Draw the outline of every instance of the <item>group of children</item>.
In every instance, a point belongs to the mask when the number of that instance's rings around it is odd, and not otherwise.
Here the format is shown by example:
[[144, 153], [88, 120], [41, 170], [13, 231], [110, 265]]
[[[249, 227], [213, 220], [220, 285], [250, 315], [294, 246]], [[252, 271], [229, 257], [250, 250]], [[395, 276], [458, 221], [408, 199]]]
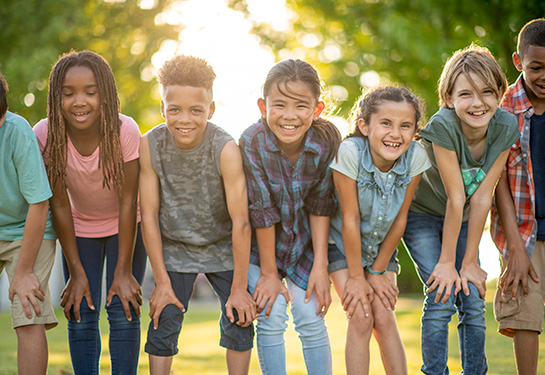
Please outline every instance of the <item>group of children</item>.
[[238, 145], [227, 132], [210, 122], [215, 110], [212, 87], [216, 75], [206, 60], [178, 55], [164, 64], [157, 76], [162, 89], [161, 114], [166, 121], [141, 137], [135, 121], [121, 113], [113, 73], [105, 60], [92, 52], [74, 52], [61, 56], [50, 75], [47, 117], [31, 128], [23, 118], [7, 111], [5, 79], [0, 79], [0, 259], [9, 276], [13, 323], [18, 339], [19, 374], [46, 374], [48, 353], [45, 330], [57, 325], [48, 286], [57, 236], [62, 248], [66, 284], [60, 299], [68, 324], [70, 354], [75, 374], [98, 374], [101, 349], [99, 321], [104, 263], [106, 270], [106, 309], [110, 326], [109, 345], [113, 374], [136, 374], [140, 347], [140, 309], [147, 252], [156, 285], [150, 297], [150, 322], [145, 346], [152, 374], [168, 374], [178, 350], [178, 338], [197, 274], [204, 273], [221, 301], [220, 345], [225, 348], [229, 374], [248, 374], [255, 327], [258, 358], [262, 374], [287, 375], [284, 337], [290, 308], [309, 374], [332, 374], [331, 347], [324, 318], [331, 303], [330, 279], [347, 314], [346, 367], [348, 375], [369, 373], [371, 334], [377, 339], [386, 374], [407, 374], [407, 360], [394, 315], [398, 296], [396, 247], [403, 237], [425, 289], [422, 325], [423, 374], [448, 374], [448, 328], [452, 315], [457, 312], [463, 374], [485, 374], [489, 370], [485, 353], [485, 310], [486, 274], [479, 265], [478, 246], [491, 204], [493, 237], [503, 256], [494, 309], [501, 333], [513, 337], [516, 363], [519, 374], [537, 373], [538, 335], [542, 330], [545, 288], [539, 279], [545, 275], [545, 149], [540, 146], [545, 136], [545, 18], [529, 22], [521, 31], [513, 61], [522, 74], [509, 89], [504, 73], [488, 50], [474, 45], [456, 52], [445, 64], [438, 86], [440, 109], [419, 133], [421, 110], [418, 98], [405, 88], [388, 86], [366, 91], [353, 108], [352, 130], [343, 142], [335, 126], [323, 117], [322, 84], [315, 68], [302, 60], [283, 60], [269, 71], [258, 105], [262, 118], [243, 132]]

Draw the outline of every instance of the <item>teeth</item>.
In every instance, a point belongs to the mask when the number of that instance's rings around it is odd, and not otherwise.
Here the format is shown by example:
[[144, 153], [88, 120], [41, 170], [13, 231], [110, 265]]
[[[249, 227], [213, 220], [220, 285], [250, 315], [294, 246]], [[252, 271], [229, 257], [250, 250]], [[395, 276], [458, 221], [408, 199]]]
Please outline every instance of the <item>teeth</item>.
[[192, 129], [179, 129], [177, 130], [183, 133], [188, 133], [192, 131]]
[[471, 115], [476, 116], [480, 116], [484, 114], [486, 112], [484, 111], [481, 111], [477, 112], [470, 112]]
[[280, 126], [284, 129], [290, 131], [292, 131], [296, 129], [296, 126], [288, 125], [282, 125], [284, 126]]
[[75, 113], [76, 116], [83, 116], [87, 114], [88, 113]]
[[397, 148], [401, 145], [399, 143], [387, 142], [383, 142], [386, 146], [391, 147]]

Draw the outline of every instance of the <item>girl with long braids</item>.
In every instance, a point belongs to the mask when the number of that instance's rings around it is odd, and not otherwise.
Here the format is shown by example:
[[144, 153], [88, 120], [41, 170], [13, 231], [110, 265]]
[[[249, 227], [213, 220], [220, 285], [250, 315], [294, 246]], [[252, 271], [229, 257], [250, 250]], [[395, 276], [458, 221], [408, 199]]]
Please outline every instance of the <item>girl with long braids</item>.
[[110, 326], [109, 349], [113, 374], [136, 374], [140, 347], [140, 326], [141, 284], [145, 270], [146, 256], [139, 228], [138, 196], [139, 152], [140, 131], [134, 120], [121, 114], [114, 77], [109, 65], [100, 55], [87, 51], [64, 54], [55, 64], [50, 75], [48, 101], [48, 118], [40, 121], [34, 128], [42, 152], [53, 193], [50, 203], [54, 224], [64, 253], [63, 264], [66, 285], [60, 298], [68, 324], [69, 345], [74, 374], [98, 374], [101, 345], [99, 325], [103, 271], [106, 262], [106, 309]]

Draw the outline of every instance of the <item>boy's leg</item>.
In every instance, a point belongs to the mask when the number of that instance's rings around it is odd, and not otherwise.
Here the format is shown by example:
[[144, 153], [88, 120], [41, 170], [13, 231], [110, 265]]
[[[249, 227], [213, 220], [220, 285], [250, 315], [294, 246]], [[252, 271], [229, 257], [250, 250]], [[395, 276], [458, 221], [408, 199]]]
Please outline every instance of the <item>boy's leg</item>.
[[[545, 284], [544, 280], [545, 276], [545, 241], [537, 241], [531, 257], [531, 261], [539, 279], [540, 283], [535, 283], [532, 278], [528, 277], [528, 295], [524, 296], [522, 286], [518, 285], [517, 298], [513, 301], [511, 290], [506, 290], [506, 295], [502, 296], [502, 290], [497, 289], [494, 302], [494, 310], [495, 318], [499, 323], [498, 332], [514, 339], [514, 351], [518, 374], [536, 374], [539, 349], [539, 341], [538, 336], [542, 331], [544, 314]], [[502, 272], [505, 265], [506, 260], [502, 258]]]
[[[105, 238], [90, 238], [76, 237], [76, 240], [79, 256], [87, 277], [95, 310], [90, 309], [89, 302], [84, 297], [80, 305], [80, 314], [81, 320], [78, 324], [72, 309], [70, 313], [71, 318], [68, 322], [68, 336], [70, 355], [74, 373], [79, 375], [81, 374], [98, 375], [101, 352], [101, 340], [99, 326], [102, 286], [102, 279], [105, 255]], [[66, 283], [70, 276], [65, 257], [63, 257], [63, 269]]]
[[221, 334], [220, 341], [220, 345], [227, 349], [226, 356], [228, 371], [229, 375], [247, 375], [249, 371], [250, 360], [254, 334], [253, 328], [253, 324], [247, 327], [241, 327], [236, 324], [238, 317], [236, 310], [234, 311], [235, 323], [231, 323], [226, 314], [225, 306], [229, 297], [232, 284], [233, 274], [232, 270], [227, 272], [208, 273], [206, 276], [217, 295], [220, 299], [222, 314], [220, 318], [220, 328]]
[[44, 325], [38, 324], [34, 324], [32, 325], [21, 326], [16, 328], [17, 340], [17, 359], [18, 375], [44, 375], [47, 373], [48, 359], [48, 347], [46, 334]]
[[[155, 375], [169, 375], [172, 364], [173, 356], [178, 353], [177, 344], [184, 316], [184, 313], [176, 306], [172, 304], [165, 306], [160, 316], [157, 331], [153, 326], [153, 321], [150, 321], [148, 330], [147, 341], [145, 345], [145, 352], [149, 354], [150, 370], [150, 374]], [[184, 306], [187, 312], [189, 308], [189, 300], [193, 291], [193, 287], [197, 274], [193, 273], [181, 273], [168, 271], [169, 276], [173, 290], [177, 297]]]
[[325, 375], [332, 374], [332, 366], [331, 349], [327, 329], [324, 318], [320, 315], [317, 315], [317, 303], [314, 292], [309, 301], [305, 303], [306, 290], [299, 287], [289, 279], [287, 279], [291, 300], [291, 311], [293, 318], [295, 329], [299, 334], [299, 337], [302, 343], [303, 353], [307, 369], [308, 375]]
[[[115, 294], [109, 306], [106, 306], [110, 328], [109, 345], [112, 373], [119, 374], [136, 375], [137, 371], [140, 349], [140, 339], [141, 335], [140, 326], [140, 317], [138, 317], [132, 305], [130, 305], [132, 319], [128, 322], [120, 298]], [[147, 258], [140, 230], [140, 226], [138, 226], [132, 265], [132, 274], [141, 286], [144, 275]], [[108, 291], [112, 284], [118, 257], [118, 235], [108, 237], [106, 244], [106, 290]]]
[[421, 344], [423, 361], [422, 372], [426, 374], [448, 374], [447, 362], [448, 358], [448, 326], [453, 314], [455, 314], [454, 298], [452, 294], [446, 303], [435, 303], [436, 290], [430, 293], [426, 292], [426, 283], [438, 262], [441, 252], [443, 218], [421, 213], [414, 213], [409, 210], [405, 232], [403, 237], [420, 278], [424, 285], [424, 291], [425, 297], [423, 309], [421, 332]]

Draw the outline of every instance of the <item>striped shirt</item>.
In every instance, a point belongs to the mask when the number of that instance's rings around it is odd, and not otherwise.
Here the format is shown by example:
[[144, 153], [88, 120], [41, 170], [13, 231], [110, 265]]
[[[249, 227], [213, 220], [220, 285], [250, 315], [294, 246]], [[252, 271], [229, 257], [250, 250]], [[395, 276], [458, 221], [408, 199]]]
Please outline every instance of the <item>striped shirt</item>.
[[[503, 99], [502, 106], [505, 110], [514, 114], [517, 118], [521, 135], [520, 139], [511, 147], [506, 167], [508, 181], [515, 208], [519, 231], [527, 249], [528, 256], [531, 257], [536, 243], [537, 225], [535, 218], [535, 192], [532, 163], [529, 152], [530, 134], [530, 121], [534, 111], [531, 103], [527, 96], [523, 86], [523, 76], [521, 75], [514, 84], [509, 87]], [[507, 244], [496, 208], [493, 206], [491, 212], [491, 225], [490, 229], [493, 240], [505, 258], [508, 254]]]
[[[301, 288], [306, 289], [314, 258], [309, 219], [309, 213], [319, 216], [331, 216], [337, 208], [333, 195], [334, 187], [331, 172], [326, 161], [332, 151], [330, 145], [323, 142], [312, 127], [307, 132], [306, 139], [296, 164], [292, 165], [288, 157], [281, 149], [275, 136], [266, 125], [259, 122], [245, 130], [239, 141], [243, 159], [248, 188], [250, 220], [253, 228], [260, 228], [276, 226], [276, 242], [275, 247], [277, 268], [281, 277], [288, 277]], [[250, 262], [259, 266], [259, 256], [254, 229], [252, 236], [252, 248]]]

